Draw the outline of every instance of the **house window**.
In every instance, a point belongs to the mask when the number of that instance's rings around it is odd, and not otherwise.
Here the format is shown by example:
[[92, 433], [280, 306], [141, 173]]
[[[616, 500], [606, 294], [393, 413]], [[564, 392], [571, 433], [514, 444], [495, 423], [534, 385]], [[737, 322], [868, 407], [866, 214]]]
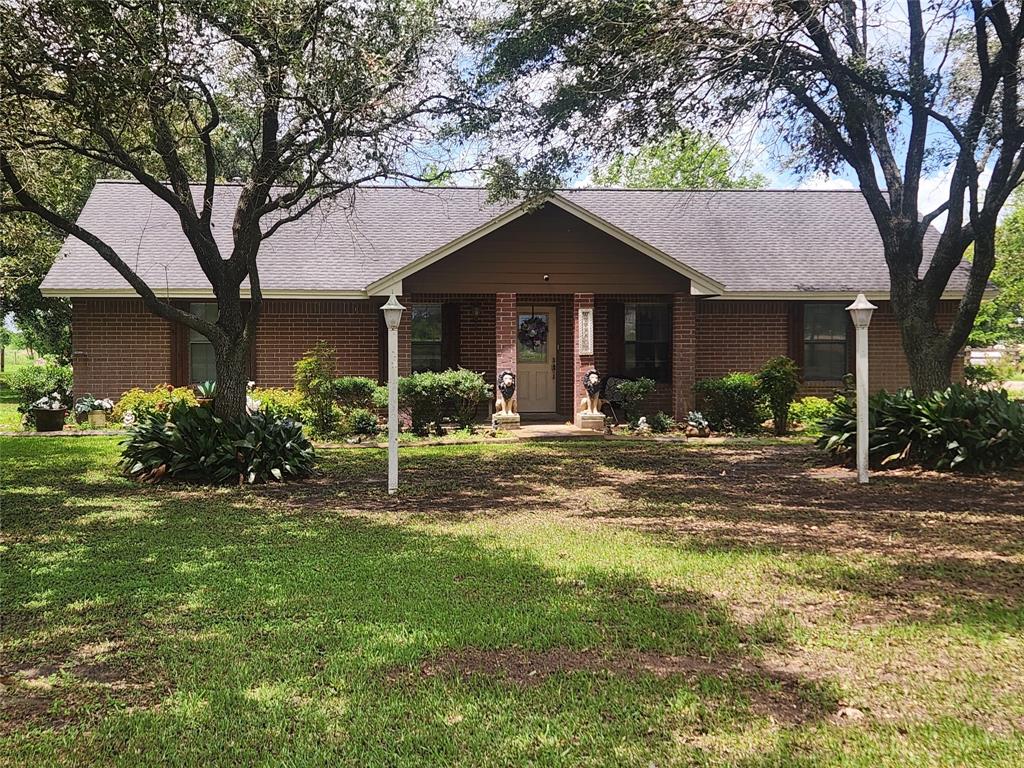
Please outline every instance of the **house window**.
[[625, 375], [629, 377], [646, 377], [662, 382], [670, 380], [670, 358], [671, 352], [670, 337], [671, 317], [669, 304], [655, 304], [625, 304]]
[[442, 313], [441, 304], [421, 304], [412, 306], [412, 342], [412, 371], [417, 372], [443, 370], [442, 353]]
[[840, 380], [848, 371], [848, 346], [847, 331], [849, 322], [846, 310], [841, 304], [805, 304], [804, 309], [804, 380]]
[[[212, 343], [204, 336], [194, 329], [190, 329], [189, 348], [190, 382], [197, 383], [216, 380], [215, 356]], [[217, 303], [203, 303], [191, 303], [188, 309], [191, 313], [211, 323], [215, 323], [218, 316]]]

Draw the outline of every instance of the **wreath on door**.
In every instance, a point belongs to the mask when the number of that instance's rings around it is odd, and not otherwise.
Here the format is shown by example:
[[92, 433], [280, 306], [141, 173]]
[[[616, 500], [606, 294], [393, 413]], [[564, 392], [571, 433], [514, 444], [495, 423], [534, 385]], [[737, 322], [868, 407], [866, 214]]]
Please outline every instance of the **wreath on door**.
[[518, 341], [524, 348], [530, 351], [538, 351], [546, 344], [548, 335], [548, 324], [545, 318], [535, 315], [523, 320], [520, 324], [518, 331]]

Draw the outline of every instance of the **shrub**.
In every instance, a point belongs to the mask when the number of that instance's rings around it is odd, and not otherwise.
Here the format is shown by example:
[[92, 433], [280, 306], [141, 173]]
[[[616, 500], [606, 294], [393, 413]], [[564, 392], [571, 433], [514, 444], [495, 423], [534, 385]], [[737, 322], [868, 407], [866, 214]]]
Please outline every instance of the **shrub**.
[[[1011, 400], [1003, 390], [974, 389], [956, 385], [918, 399], [909, 389], [890, 394], [882, 391], [869, 399], [869, 458], [876, 466], [913, 464], [939, 469], [985, 470], [1024, 463], [1024, 403]], [[825, 420], [818, 445], [834, 455], [845, 457], [854, 455], [856, 446], [856, 408], [854, 399], [844, 399], [836, 402], [837, 414]]]
[[790, 406], [799, 388], [799, 369], [794, 361], [784, 356], [769, 358], [757, 374], [759, 394], [766, 404], [772, 416], [774, 432], [778, 437], [787, 433]]
[[447, 390], [442, 375], [434, 372], [420, 372], [399, 379], [399, 399], [403, 408], [409, 411], [412, 430], [416, 435], [428, 435], [432, 424], [438, 434], [442, 434], [442, 419], [446, 406]]
[[285, 418], [301, 422], [306, 420], [305, 412], [303, 408], [302, 396], [296, 391], [279, 388], [257, 388], [250, 390], [249, 396], [259, 403], [258, 410], [279, 419]]
[[31, 411], [32, 404], [44, 397], [49, 397], [55, 393], [65, 407], [70, 407], [73, 376], [71, 367], [51, 364], [40, 366], [28, 365], [11, 372], [8, 377], [8, 386], [18, 394], [18, 411], [25, 416], [25, 420], [30, 425], [34, 423]]
[[295, 373], [294, 378], [295, 388], [303, 399], [303, 405], [309, 415], [310, 428], [316, 435], [327, 435], [335, 431], [339, 416], [338, 411], [335, 407], [335, 392], [334, 361], [336, 357], [336, 351], [324, 342], [320, 342], [302, 358], [295, 363]]
[[999, 377], [995, 368], [991, 366], [987, 365], [966, 364], [964, 367], [964, 374], [966, 383], [971, 386], [983, 386], [995, 382]]
[[108, 413], [112, 411], [113, 407], [113, 402], [109, 399], [97, 399], [91, 394], [85, 394], [76, 401], [74, 408], [76, 416], [84, 418], [91, 412], [99, 410]]
[[175, 387], [165, 384], [156, 386], [152, 391], [147, 391], [140, 388], [134, 388], [124, 393], [114, 406], [112, 414], [113, 419], [124, 422], [128, 416], [128, 422], [141, 420], [157, 412], [168, 410], [171, 406], [180, 403], [191, 405], [196, 405], [197, 401], [193, 390], [189, 387]]
[[737, 432], [752, 432], [757, 430], [762, 420], [762, 399], [757, 375], [751, 373], [733, 372], [722, 378], [702, 380], [696, 383], [695, 390], [704, 400], [703, 412], [715, 430], [731, 429]]
[[366, 408], [353, 408], [344, 413], [344, 432], [348, 434], [363, 435], [373, 436], [379, 432], [379, 425], [377, 415], [372, 411]]
[[315, 454], [299, 423], [260, 412], [245, 416], [237, 422], [216, 418], [211, 410], [177, 402], [167, 411], [157, 411], [145, 417], [129, 429], [128, 435], [122, 443], [122, 457], [119, 464], [128, 475], [140, 480], [154, 481], [170, 478], [214, 484], [267, 482], [308, 476], [314, 468]]
[[625, 380], [618, 383], [617, 394], [622, 403], [625, 417], [627, 421], [632, 427], [638, 423], [643, 402], [655, 391], [656, 384], [652, 378], [641, 377], [633, 380]]
[[445, 395], [442, 416], [451, 418], [462, 428], [471, 426], [481, 405], [491, 397], [492, 389], [480, 373], [461, 368], [446, 371], [440, 374]]
[[836, 407], [832, 401], [822, 397], [808, 396], [792, 403], [789, 410], [789, 417], [791, 421], [801, 424], [806, 431], [820, 431], [822, 423], [836, 413]]
[[676, 423], [674, 419], [666, 413], [659, 411], [648, 419], [648, 425], [653, 433], [664, 433], [676, 428]]
[[[356, 408], [365, 409], [373, 406], [378, 389], [382, 389], [374, 379], [355, 376], [344, 376], [334, 380], [334, 389], [333, 396], [338, 405], [345, 409]], [[386, 404], [386, 387], [385, 389], [385, 406]]]

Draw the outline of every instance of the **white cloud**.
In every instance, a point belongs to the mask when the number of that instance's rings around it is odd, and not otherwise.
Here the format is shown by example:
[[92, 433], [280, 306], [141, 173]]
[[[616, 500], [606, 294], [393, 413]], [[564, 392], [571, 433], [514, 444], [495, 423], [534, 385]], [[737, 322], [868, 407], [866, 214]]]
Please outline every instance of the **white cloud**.
[[817, 190], [853, 190], [858, 188], [855, 183], [845, 178], [834, 176], [829, 176], [823, 173], [819, 173], [802, 180], [797, 186], [798, 189]]

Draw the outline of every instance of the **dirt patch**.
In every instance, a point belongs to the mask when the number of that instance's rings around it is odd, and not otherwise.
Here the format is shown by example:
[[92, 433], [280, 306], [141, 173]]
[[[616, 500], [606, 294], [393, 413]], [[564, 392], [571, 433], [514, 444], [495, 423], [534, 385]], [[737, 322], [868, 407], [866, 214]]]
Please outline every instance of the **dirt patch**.
[[753, 712], [787, 725], [822, 719], [835, 710], [820, 696], [814, 683], [784, 671], [766, 669], [749, 660], [727, 656], [714, 659], [637, 651], [616, 653], [558, 648], [542, 651], [468, 648], [441, 654], [426, 660], [414, 669], [402, 667], [389, 670], [385, 676], [390, 683], [442, 677], [468, 679], [479, 676], [502, 679], [518, 686], [538, 685], [553, 675], [576, 672], [634, 678], [646, 673], [661, 679], [678, 677], [692, 681], [702, 677], [727, 679], [741, 686], [748, 698]]

